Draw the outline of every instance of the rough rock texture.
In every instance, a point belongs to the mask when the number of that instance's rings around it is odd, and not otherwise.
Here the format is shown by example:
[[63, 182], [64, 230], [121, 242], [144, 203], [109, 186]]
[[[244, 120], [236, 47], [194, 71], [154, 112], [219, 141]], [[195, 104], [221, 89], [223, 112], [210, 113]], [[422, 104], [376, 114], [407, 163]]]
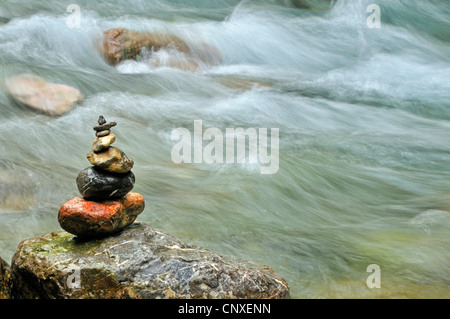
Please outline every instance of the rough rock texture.
[[25, 73], [6, 79], [5, 84], [8, 94], [17, 102], [33, 109], [48, 115], [57, 116], [61, 115], [71, 110], [75, 104], [80, 102], [84, 97], [78, 89], [66, 85], [47, 82], [46, 80], [36, 75]]
[[76, 241], [72, 235], [66, 232], [54, 232], [38, 238], [25, 240], [19, 246], [12, 260], [12, 270], [15, 281], [13, 293], [16, 298], [171, 298], [289, 298], [289, 289], [286, 282], [268, 267], [241, 260], [226, 258], [210, 251], [192, 245], [186, 244], [170, 235], [162, 232], [142, 223], [137, 222], [117, 234], [103, 239], [84, 242]]
[[117, 198], [122, 197], [132, 190], [134, 186], [135, 180], [134, 174], [130, 171], [124, 174], [119, 174], [105, 171], [96, 167], [88, 167], [79, 173], [76, 180], [79, 192], [86, 199], [100, 199]]
[[11, 270], [7, 263], [1, 258], [0, 259], [0, 299], [11, 299], [12, 286], [13, 282], [12, 281]]
[[134, 165], [134, 161], [126, 156], [124, 152], [119, 149], [115, 147], [110, 147], [102, 152], [96, 154], [93, 150], [87, 154], [87, 158], [92, 165], [96, 166], [108, 171], [116, 173], [126, 173], [130, 171]]
[[58, 216], [58, 221], [63, 229], [71, 233], [80, 237], [103, 237], [107, 235], [113, 234], [132, 224], [136, 218], [145, 209], [145, 202], [143, 198], [140, 194], [130, 192], [123, 198], [115, 200], [108, 200], [97, 202], [89, 201], [79, 197], [73, 198], [61, 206]]

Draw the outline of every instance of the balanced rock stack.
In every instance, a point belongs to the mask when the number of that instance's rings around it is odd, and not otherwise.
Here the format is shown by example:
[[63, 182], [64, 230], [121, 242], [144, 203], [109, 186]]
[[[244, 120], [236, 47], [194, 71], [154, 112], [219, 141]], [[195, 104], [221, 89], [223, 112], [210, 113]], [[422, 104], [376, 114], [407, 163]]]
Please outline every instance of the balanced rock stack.
[[99, 116], [98, 125], [94, 127], [96, 138], [93, 143], [92, 150], [86, 155], [92, 166], [81, 171], [76, 180], [79, 191], [84, 198], [77, 197], [70, 200], [59, 209], [58, 221], [63, 229], [80, 237], [104, 237], [118, 232], [133, 223], [138, 215], [144, 210], [145, 204], [143, 197], [139, 194], [131, 192], [135, 182], [135, 176], [131, 170], [134, 164], [133, 160], [129, 158], [119, 149], [110, 145], [116, 140], [115, 134], [111, 133], [111, 128], [115, 126], [117, 122], [106, 122], [103, 116]]

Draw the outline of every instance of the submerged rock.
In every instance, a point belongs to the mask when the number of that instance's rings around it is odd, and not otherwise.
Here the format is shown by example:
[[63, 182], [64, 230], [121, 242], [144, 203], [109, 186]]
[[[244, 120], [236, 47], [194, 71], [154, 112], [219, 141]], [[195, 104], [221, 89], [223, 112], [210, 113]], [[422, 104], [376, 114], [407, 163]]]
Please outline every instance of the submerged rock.
[[8, 23], [10, 19], [9, 18], [1, 17], [0, 15], [0, 24], [4, 24]]
[[11, 299], [12, 291], [12, 287], [13, 283], [12, 279], [11, 270], [8, 264], [0, 257], [0, 299]]
[[[222, 59], [219, 50], [201, 41], [190, 45], [180, 37], [172, 34], [164, 34], [156, 32], [141, 32], [120, 28], [114, 28], [104, 31], [102, 47], [102, 52], [108, 62], [112, 65], [116, 65], [126, 60], [137, 60], [145, 56], [148, 58], [148, 65], [153, 68], [163, 66], [176, 68], [189, 71], [198, 71], [200, 67], [199, 63], [207, 65], [215, 65], [220, 64]], [[158, 54], [165, 50], [166, 54]]]
[[87, 298], [121, 298], [125, 299], [182, 298], [289, 298], [288, 284], [269, 267], [245, 261], [223, 257], [211, 251], [187, 244], [172, 236], [155, 229], [145, 224], [136, 222], [119, 234], [102, 239], [83, 242], [75, 240], [71, 234], [63, 231], [51, 233], [41, 237], [22, 241], [13, 257], [12, 270], [15, 280], [13, 293], [15, 298], [66, 298], [70, 299]]
[[101, 237], [116, 233], [133, 223], [138, 215], [142, 213], [145, 207], [145, 202], [141, 194], [129, 192], [125, 197], [115, 200], [93, 201], [89, 201], [79, 197], [74, 198], [63, 204], [59, 211], [58, 218], [61, 227], [65, 230], [80, 237], [90, 238]]
[[174, 35], [146, 32], [139, 32], [122, 28], [114, 28], [106, 31], [104, 34], [103, 46], [104, 54], [110, 64], [115, 65], [126, 59], [135, 60], [141, 53], [142, 48], [147, 48], [156, 51], [165, 47], [171, 47], [181, 52], [189, 53], [190, 51], [188, 45], [180, 38]]
[[20, 210], [27, 209], [30, 205], [34, 204], [36, 200], [35, 198], [36, 186], [23, 174], [17, 171], [11, 172], [5, 170], [0, 172], [0, 209], [13, 210]]
[[61, 115], [71, 110], [77, 102], [78, 103], [84, 99], [84, 97], [78, 89], [66, 85], [47, 82], [46, 80], [41, 77], [31, 74], [25, 73], [6, 79], [5, 84], [8, 94], [16, 101], [21, 104], [48, 115], [57, 116]]
[[303, 9], [316, 10], [328, 10], [332, 4], [332, 0], [289, 0], [283, 2], [287, 3], [295, 7]]

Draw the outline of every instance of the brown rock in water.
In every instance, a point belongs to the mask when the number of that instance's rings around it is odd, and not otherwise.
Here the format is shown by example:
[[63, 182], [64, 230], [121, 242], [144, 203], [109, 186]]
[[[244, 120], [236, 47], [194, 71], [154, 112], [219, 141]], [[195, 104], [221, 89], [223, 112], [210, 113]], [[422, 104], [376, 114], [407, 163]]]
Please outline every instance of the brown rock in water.
[[180, 38], [174, 35], [148, 32], [138, 32], [121, 28], [108, 29], [104, 34], [103, 47], [103, 53], [110, 64], [115, 65], [126, 59], [135, 60], [141, 53], [142, 48], [147, 48], [150, 50], [156, 51], [162, 48], [171, 47], [181, 52], [188, 53], [190, 52], [188, 45]]
[[138, 215], [143, 212], [145, 205], [143, 197], [137, 193], [130, 192], [124, 198], [115, 200], [107, 200], [98, 202], [86, 200], [80, 197], [74, 198], [64, 204], [60, 209], [58, 216], [58, 221], [63, 229], [71, 233], [80, 237], [102, 237], [116, 233], [133, 223]]
[[41, 77], [27, 73], [8, 78], [5, 82], [6, 89], [9, 95], [17, 102], [33, 109], [48, 115], [57, 116], [61, 115], [71, 110], [75, 104], [83, 100], [84, 97], [78, 89], [66, 85], [47, 82], [46, 80]]
[[13, 290], [15, 298], [36, 299], [58, 298], [73, 299], [155, 299], [164, 298], [195, 299], [204, 298], [227, 299], [235, 298], [262, 299], [280, 299], [289, 297], [289, 288], [287, 283], [269, 267], [240, 259], [225, 257], [197, 246], [185, 243], [169, 234], [160, 231], [142, 223], [136, 222], [118, 234], [97, 240], [83, 241], [76, 240], [73, 235], [63, 231], [53, 232], [41, 237], [23, 241], [19, 246], [13, 258], [11, 268], [16, 281]]
[[0, 299], [11, 299], [12, 295], [12, 288], [13, 282], [11, 272], [11, 270], [8, 264], [1, 258], [0, 259]]
[[126, 156], [124, 152], [115, 147], [109, 147], [104, 151], [99, 153], [95, 153], [94, 150], [87, 154], [87, 158], [92, 165], [96, 166], [108, 171], [116, 173], [126, 173], [130, 171], [134, 165], [134, 161]]
[[119, 28], [114, 28], [104, 32], [102, 52], [108, 62], [112, 65], [116, 65], [125, 60], [135, 60], [142, 55], [144, 49], [148, 52], [155, 52], [162, 49], [171, 50], [175, 50], [181, 53], [181, 55], [170, 55], [162, 59], [154, 56], [148, 62], [151, 67], [171, 67], [189, 71], [198, 71], [200, 68], [200, 64], [209, 65], [217, 65], [221, 63], [222, 58], [220, 52], [217, 48], [211, 46], [202, 41], [198, 41], [189, 45], [182, 39], [176, 35], [153, 32], [140, 32]]
[[175, 68], [187, 71], [195, 72], [200, 70], [200, 65], [196, 62], [194, 58], [190, 57], [185, 57], [181, 58], [171, 56], [163, 60], [156, 58], [157, 59], [152, 59], [149, 61], [149, 65], [153, 68], [164, 67]]

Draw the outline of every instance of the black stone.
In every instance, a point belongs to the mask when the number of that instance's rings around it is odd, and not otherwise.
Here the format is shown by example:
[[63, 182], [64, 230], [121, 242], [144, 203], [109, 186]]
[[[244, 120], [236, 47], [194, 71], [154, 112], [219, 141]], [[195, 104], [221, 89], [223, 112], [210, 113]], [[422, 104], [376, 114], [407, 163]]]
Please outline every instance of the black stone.
[[134, 186], [135, 180], [134, 174], [130, 171], [124, 174], [109, 172], [93, 166], [85, 169], [80, 172], [76, 180], [80, 194], [86, 199], [94, 199], [98, 200], [118, 198], [122, 197], [132, 190]]
[[106, 122], [105, 118], [101, 115], [100, 115], [98, 120], [98, 124], [101, 125], [106, 123]]

